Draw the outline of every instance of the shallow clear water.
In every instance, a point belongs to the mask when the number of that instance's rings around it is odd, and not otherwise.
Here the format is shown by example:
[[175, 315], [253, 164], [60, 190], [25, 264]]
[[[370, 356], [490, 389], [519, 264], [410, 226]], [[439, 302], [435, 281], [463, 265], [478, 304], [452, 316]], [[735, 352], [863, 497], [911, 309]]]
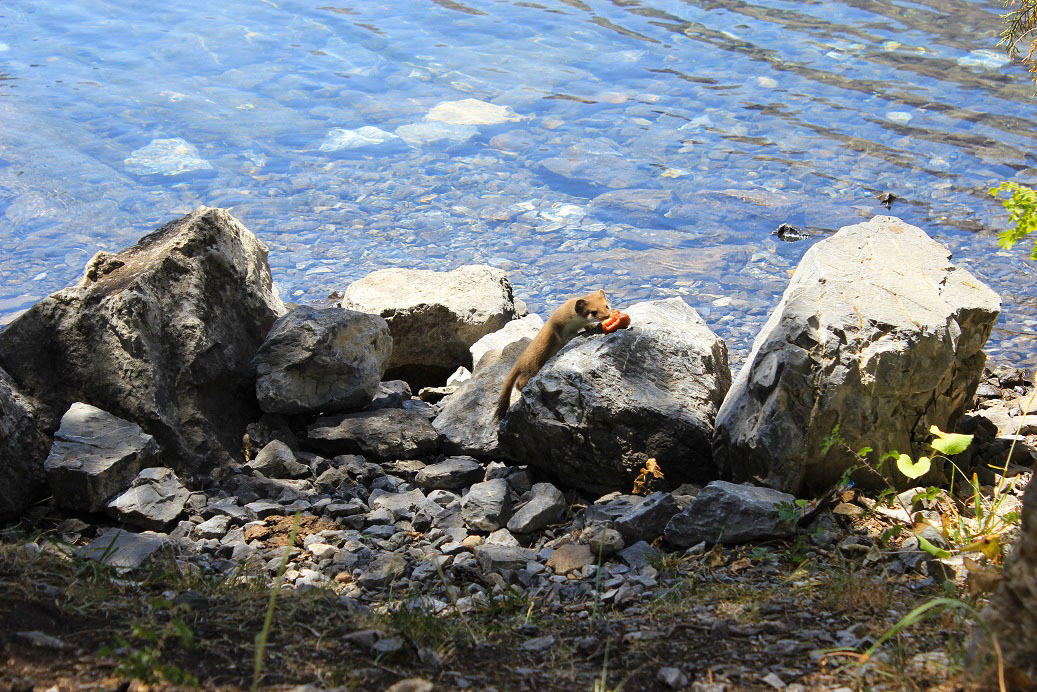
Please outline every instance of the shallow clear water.
[[[1036, 272], [1023, 247], [998, 253], [994, 236], [1008, 219], [985, 191], [1000, 180], [1036, 183], [1033, 131], [1037, 110], [1026, 74], [996, 49], [1000, 2], [955, 0], [685, 1], [496, 0], [310, 3], [245, 0], [179, 3], [15, 0], [0, 6], [0, 323], [81, 276], [83, 265], [97, 249], [116, 250], [199, 204], [227, 207], [268, 244], [276, 283], [286, 301], [319, 302], [372, 270], [392, 265], [443, 269], [481, 261], [504, 268], [532, 310], [544, 312], [568, 295], [604, 285], [616, 304], [682, 294], [727, 341], [737, 362], [784, 289], [789, 272], [812, 242], [847, 224], [889, 212], [921, 227], [953, 249], [956, 258], [1002, 294], [1005, 310], [987, 352], [1018, 365], [1032, 364], [1037, 322]], [[782, 222], [804, 227], [812, 237], [788, 244], [771, 234]], [[443, 104], [467, 99], [502, 107], [444, 115]], [[877, 199], [887, 191], [898, 197], [888, 212]]]

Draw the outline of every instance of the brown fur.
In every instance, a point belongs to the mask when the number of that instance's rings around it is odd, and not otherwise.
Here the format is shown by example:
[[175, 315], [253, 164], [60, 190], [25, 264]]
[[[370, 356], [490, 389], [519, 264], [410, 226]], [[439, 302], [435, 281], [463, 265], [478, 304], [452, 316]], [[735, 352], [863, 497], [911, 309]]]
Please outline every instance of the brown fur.
[[609, 316], [610, 307], [603, 289], [582, 297], [569, 299], [554, 311], [539, 333], [518, 358], [504, 382], [498, 405], [494, 414], [494, 420], [500, 420], [510, 407], [512, 388], [521, 390], [526, 384], [544, 365], [553, 356], [580, 331], [586, 327], [600, 322]]

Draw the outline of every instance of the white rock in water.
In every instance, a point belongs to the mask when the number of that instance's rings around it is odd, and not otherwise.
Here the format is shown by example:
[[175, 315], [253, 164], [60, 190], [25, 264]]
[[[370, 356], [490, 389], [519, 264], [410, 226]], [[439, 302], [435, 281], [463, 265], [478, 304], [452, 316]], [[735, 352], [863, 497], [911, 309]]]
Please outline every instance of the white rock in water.
[[155, 139], [150, 144], [134, 151], [124, 162], [131, 172], [141, 175], [175, 175], [190, 171], [212, 169], [212, 165], [200, 157], [195, 146], [181, 138]]
[[912, 117], [913, 117], [911, 113], [904, 111], [892, 111], [886, 113], [887, 119], [894, 123], [904, 125], [911, 121]]
[[455, 143], [460, 143], [468, 140], [478, 132], [475, 126], [433, 122], [423, 122], [404, 125], [396, 129], [395, 133], [409, 145], [415, 147], [434, 142], [445, 140]]
[[996, 70], [1010, 63], [1011, 59], [1006, 55], [998, 51], [983, 49], [979, 49], [971, 52], [967, 55], [960, 58], [956, 61], [958, 65], [965, 67], [976, 67], [991, 70]]
[[335, 128], [329, 131], [320, 147], [320, 151], [336, 151], [346, 149], [352, 149], [381, 144], [400, 138], [396, 135], [373, 126], [364, 126], [354, 130]]
[[572, 204], [555, 204], [552, 208], [541, 213], [541, 217], [546, 220], [551, 222], [566, 223], [577, 223], [584, 217], [586, 213], [583, 208]]
[[438, 104], [430, 110], [425, 119], [431, 121], [439, 121], [452, 124], [465, 125], [477, 125], [498, 124], [511, 121], [521, 120], [521, 116], [517, 115], [509, 106], [500, 106], [475, 99], [465, 99], [458, 101], [446, 101]]

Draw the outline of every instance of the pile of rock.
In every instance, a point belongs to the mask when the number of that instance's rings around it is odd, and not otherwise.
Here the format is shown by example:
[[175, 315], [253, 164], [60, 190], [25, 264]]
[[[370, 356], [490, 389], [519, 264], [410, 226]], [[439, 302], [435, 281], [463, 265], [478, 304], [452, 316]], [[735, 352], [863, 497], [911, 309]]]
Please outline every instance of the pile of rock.
[[[795, 504], [796, 493], [823, 494], [853, 460], [847, 447], [924, 452], [930, 424], [953, 430], [977, 393], [985, 403], [962, 424], [978, 432], [972, 458], [980, 463], [1015, 441], [1019, 463], [1031, 462], [1037, 415], [1020, 399], [1003, 400], [1009, 379], [984, 380], [982, 346], [999, 311], [998, 298], [918, 229], [888, 217], [844, 229], [810, 249], [733, 385], [724, 342], [679, 298], [631, 305], [631, 329], [577, 337], [532, 378], [499, 426], [491, 417], [506, 372], [543, 322], [517, 305], [504, 272], [480, 265], [443, 273], [397, 270], [379, 271], [347, 288], [341, 307], [284, 307], [273, 288], [264, 245], [223, 210], [200, 209], [121, 252], [94, 257], [81, 284], [45, 299], [0, 332], [0, 514], [17, 518], [47, 479], [56, 506], [75, 513], [101, 512], [144, 533], [104, 531], [82, 551], [131, 566], [156, 550], [208, 570], [232, 571], [245, 559], [276, 569], [294, 513], [304, 518], [287, 577], [295, 586], [333, 586], [350, 599], [377, 599], [386, 588], [439, 595], [463, 609], [507, 586], [540, 589], [559, 604], [601, 588], [600, 600], [630, 606], [657, 587], [656, 545], [689, 550], [791, 535], [800, 520], [812, 519], [815, 538], [835, 525], [831, 514]], [[846, 445], [825, 445], [835, 428]], [[444, 579], [467, 590], [442, 591]], [[77, 524], [71, 536], [93, 531]]]

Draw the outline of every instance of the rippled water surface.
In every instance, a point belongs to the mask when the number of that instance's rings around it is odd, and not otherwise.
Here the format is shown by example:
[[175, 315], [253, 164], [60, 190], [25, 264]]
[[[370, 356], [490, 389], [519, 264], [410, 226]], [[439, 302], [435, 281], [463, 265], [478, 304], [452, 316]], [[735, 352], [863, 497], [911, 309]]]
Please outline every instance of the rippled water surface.
[[[847, 224], [889, 212], [927, 230], [1004, 297], [1004, 312], [988, 352], [1020, 365], [1032, 362], [1037, 311], [1036, 273], [1023, 248], [998, 253], [994, 236], [1008, 219], [985, 190], [1002, 179], [1035, 184], [1033, 133], [1037, 110], [1025, 72], [996, 49], [1000, 2], [953, 0], [708, 1], [497, 0], [303, 3], [244, 0], [181, 3], [13, 0], [0, 7], [0, 322], [80, 277], [85, 262], [98, 249], [116, 250], [199, 204], [227, 207], [268, 244], [276, 283], [286, 301], [319, 302], [375, 268], [398, 266], [444, 269], [479, 261], [503, 267], [532, 310], [544, 312], [568, 295], [604, 285], [617, 304], [679, 294], [698, 309], [741, 359], [808, 245]], [[787, 244], [771, 234], [783, 222], [805, 228], [811, 237]], [[877, 198], [888, 191], [898, 197], [888, 212]]]

